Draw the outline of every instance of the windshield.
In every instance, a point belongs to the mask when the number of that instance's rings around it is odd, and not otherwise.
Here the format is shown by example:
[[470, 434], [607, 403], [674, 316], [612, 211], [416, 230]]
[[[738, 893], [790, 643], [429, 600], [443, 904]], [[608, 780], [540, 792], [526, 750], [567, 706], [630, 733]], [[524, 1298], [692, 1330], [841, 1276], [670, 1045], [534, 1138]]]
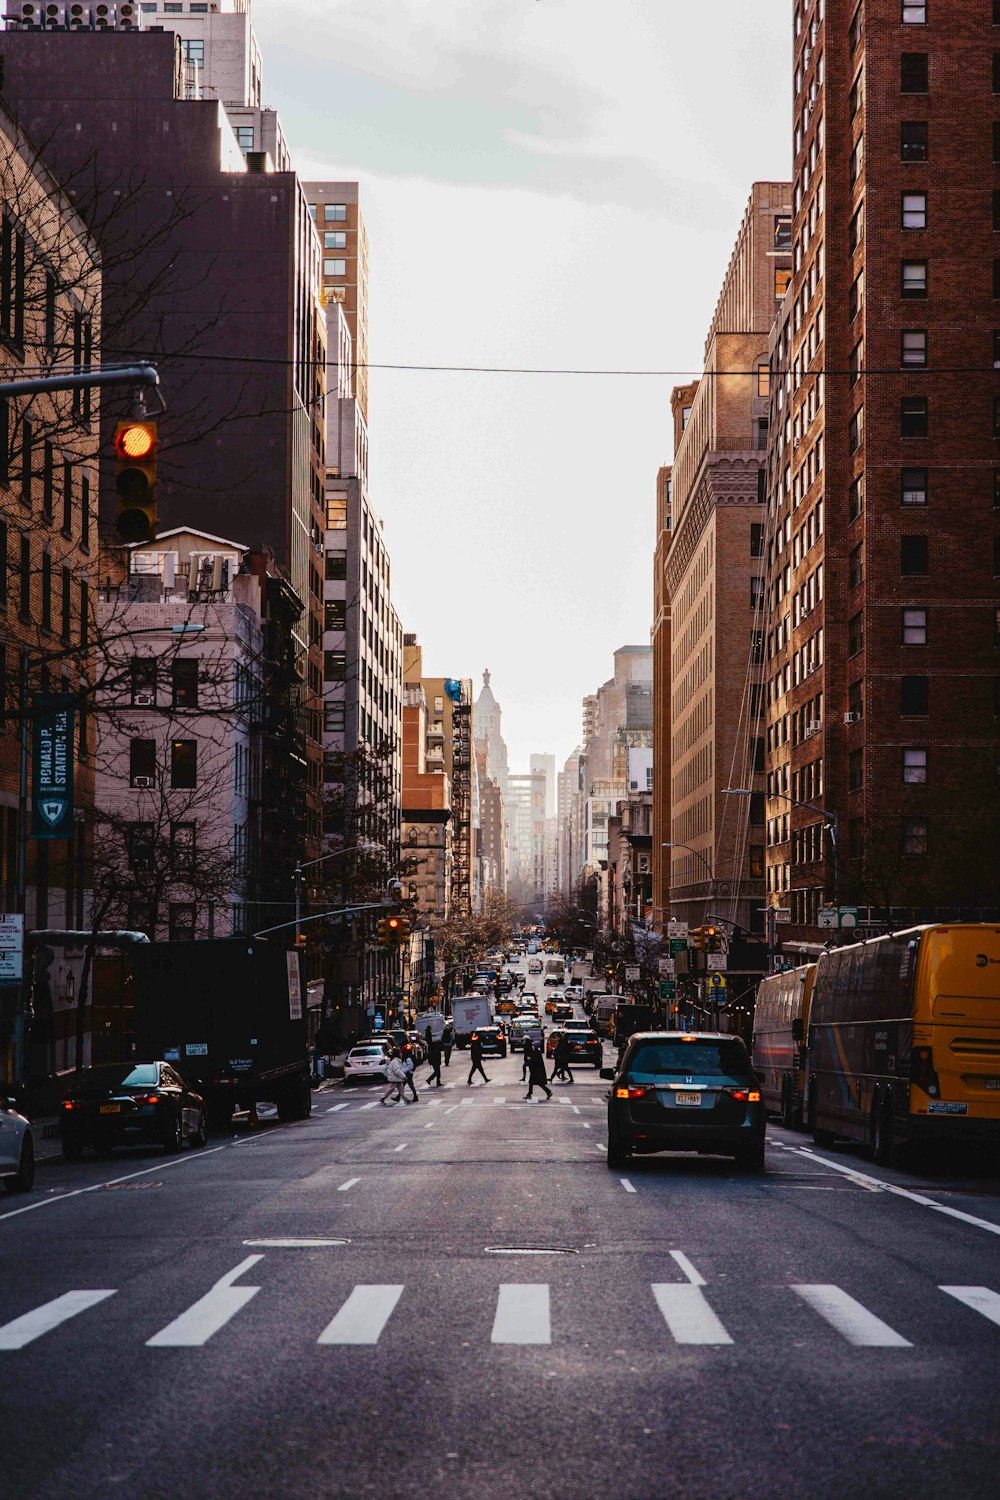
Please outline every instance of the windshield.
[[83, 1070], [74, 1084], [74, 1089], [113, 1089], [121, 1087], [154, 1087], [159, 1081], [158, 1068], [155, 1063], [131, 1067], [127, 1064], [102, 1066]]
[[734, 1038], [714, 1041], [683, 1042], [679, 1040], [644, 1044], [640, 1045], [629, 1061], [627, 1071], [629, 1077], [639, 1082], [652, 1082], [663, 1076], [743, 1077], [751, 1070], [748, 1055], [742, 1040]]

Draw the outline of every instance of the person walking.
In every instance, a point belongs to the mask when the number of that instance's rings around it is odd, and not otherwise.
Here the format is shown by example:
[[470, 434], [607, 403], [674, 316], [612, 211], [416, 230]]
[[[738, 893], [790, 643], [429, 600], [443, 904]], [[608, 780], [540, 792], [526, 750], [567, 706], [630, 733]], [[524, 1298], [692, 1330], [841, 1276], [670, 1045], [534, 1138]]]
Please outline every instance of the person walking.
[[472, 1035], [470, 1043], [470, 1059], [471, 1063], [467, 1085], [471, 1086], [474, 1074], [478, 1071], [486, 1084], [490, 1081], [485, 1073], [482, 1062], [483, 1054], [483, 1044], [477, 1032]]
[[530, 1056], [534, 1049], [534, 1045], [530, 1036], [525, 1038], [523, 1050], [522, 1067], [522, 1083], [526, 1080], [529, 1068]]
[[568, 1037], [564, 1032], [558, 1039], [555, 1048], [553, 1070], [550, 1081], [554, 1080], [557, 1076], [565, 1082], [573, 1084], [574, 1080], [570, 1064], [570, 1046]]
[[547, 1069], [543, 1050], [539, 1047], [533, 1047], [529, 1056], [528, 1067], [528, 1091], [525, 1097], [525, 1101], [531, 1101], [533, 1097], [533, 1089], [536, 1084], [543, 1089], [547, 1100], [551, 1099], [552, 1092], [548, 1085]]
[[398, 1102], [406, 1104], [402, 1091], [406, 1076], [403, 1064], [397, 1053], [393, 1052], [386, 1068], [387, 1088], [380, 1101], [384, 1105]]
[[425, 1083], [425, 1087], [429, 1087], [436, 1082], [437, 1087], [442, 1087], [441, 1068], [443, 1052], [442, 1042], [433, 1038], [430, 1028], [428, 1026], [426, 1034], [428, 1053], [428, 1061], [432, 1071]]
[[442, 1041], [443, 1057], [445, 1066], [450, 1066], [450, 1059], [454, 1044], [454, 1031], [453, 1024], [449, 1023], [446, 1027]]
[[[414, 1082], [414, 1060], [411, 1052], [408, 1052], [406, 1056], [403, 1060], [403, 1067], [405, 1076], [403, 1088], [409, 1087], [414, 1102], [417, 1102], [418, 1097]], [[402, 1096], [402, 1089], [400, 1090], [402, 1102], [407, 1102]]]

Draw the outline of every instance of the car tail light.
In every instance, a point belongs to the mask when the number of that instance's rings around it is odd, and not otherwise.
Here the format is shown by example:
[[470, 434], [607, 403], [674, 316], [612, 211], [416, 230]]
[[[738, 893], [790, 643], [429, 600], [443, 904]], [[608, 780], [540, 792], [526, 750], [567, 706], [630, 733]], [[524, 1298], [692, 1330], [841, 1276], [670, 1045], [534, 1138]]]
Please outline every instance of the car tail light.
[[757, 1090], [753, 1090], [742, 1088], [728, 1088], [724, 1090], [729, 1096], [741, 1102], [752, 1102], [756, 1103], [760, 1102], [760, 1092]]
[[62, 1109], [68, 1111], [74, 1109], [75, 1107], [74, 1101], [67, 1099], [62, 1102]]
[[940, 1091], [938, 1077], [934, 1067], [932, 1049], [928, 1047], [918, 1047], [913, 1049], [911, 1056], [911, 1082], [932, 1097], [938, 1096]]
[[162, 1101], [162, 1096], [158, 1094], [154, 1093], [141, 1098], [139, 1102], [147, 1104], [157, 1104]]
[[652, 1091], [648, 1086], [637, 1086], [631, 1085], [616, 1088], [615, 1093], [615, 1097], [621, 1099], [634, 1099], [643, 1097]]

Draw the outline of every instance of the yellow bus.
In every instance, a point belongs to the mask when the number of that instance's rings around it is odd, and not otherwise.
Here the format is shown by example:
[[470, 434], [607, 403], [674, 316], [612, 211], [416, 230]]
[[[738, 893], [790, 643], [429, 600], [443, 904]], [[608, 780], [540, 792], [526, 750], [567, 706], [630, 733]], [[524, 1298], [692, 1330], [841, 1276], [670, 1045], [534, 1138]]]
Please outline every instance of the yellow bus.
[[769, 1112], [779, 1114], [784, 1126], [802, 1130], [805, 1080], [806, 1038], [808, 1029], [811, 998], [816, 965], [809, 964], [766, 977], [758, 988], [754, 1012], [752, 1056], [754, 1066], [761, 1076], [762, 1099]]
[[927, 925], [831, 951], [818, 957], [808, 1032], [807, 1124], [819, 1144], [838, 1136], [868, 1144], [877, 1162], [891, 1162], [897, 1145], [935, 1141], [1000, 1143], [1000, 926], [989, 924]]

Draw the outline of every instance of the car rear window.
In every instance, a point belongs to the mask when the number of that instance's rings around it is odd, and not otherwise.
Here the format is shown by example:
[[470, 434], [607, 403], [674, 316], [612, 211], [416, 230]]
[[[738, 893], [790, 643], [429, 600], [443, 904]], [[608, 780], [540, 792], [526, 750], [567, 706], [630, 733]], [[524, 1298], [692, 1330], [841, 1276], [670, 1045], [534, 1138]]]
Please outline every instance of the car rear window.
[[149, 1087], [158, 1085], [159, 1078], [157, 1064], [134, 1065], [110, 1065], [82, 1070], [73, 1086], [74, 1091], [98, 1088], [107, 1089], [122, 1087]]
[[383, 1054], [384, 1048], [377, 1046], [361, 1047], [352, 1049], [350, 1056], [353, 1058], [376, 1056]]
[[641, 1044], [629, 1060], [627, 1070], [629, 1077], [641, 1082], [648, 1082], [660, 1076], [681, 1076], [734, 1077], [746, 1076], [750, 1069], [749, 1058], [743, 1042], [737, 1038], [714, 1041], [684, 1042], [680, 1040]]

